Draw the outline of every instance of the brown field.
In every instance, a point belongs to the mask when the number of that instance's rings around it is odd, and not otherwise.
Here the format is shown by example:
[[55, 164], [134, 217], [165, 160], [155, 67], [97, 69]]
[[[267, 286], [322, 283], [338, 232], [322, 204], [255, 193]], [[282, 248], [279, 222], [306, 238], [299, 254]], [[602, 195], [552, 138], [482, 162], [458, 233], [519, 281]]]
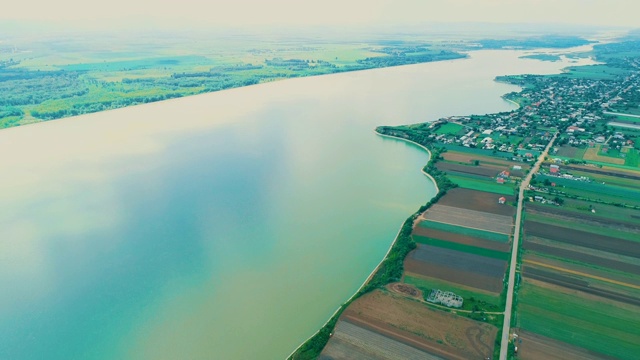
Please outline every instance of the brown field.
[[462, 208], [443, 205], [439, 203], [434, 205], [424, 213], [424, 217], [429, 220], [465, 227], [473, 228], [493, 232], [511, 235], [513, 228], [513, 218], [510, 216], [500, 215]]
[[608, 268], [633, 274], [640, 275], [640, 265], [632, 264], [626, 262], [614, 260], [584, 253], [567, 249], [560, 248], [533, 242], [527, 240], [526, 239], [523, 245], [524, 249], [538, 252], [570, 260], [573, 260], [585, 263]]
[[636, 171], [626, 170], [613, 168], [609, 167], [599, 168], [591, 166], [577, 165], [565, 165], [562, 169], [569, 170], [576, 170], [591, 173], [611, 176], [632, 179], [640, 180], [640, 172]]
[[365, 328], [344, 320], [340, 320], [336, 325], [334, 332], [329, 341], [318, 358], [320, 360], [337, 360], [341, 359], [358, 360], [382, 360], [405, 359], [417, 360], [421, 359], [430, 360], [440, 360], [441, 358], [428, 353]]
[[575, 147], [569, 146], [561, 146], [558, 150], [557, 156], [572, 158], [575, 158], [577, 154], [579, 149]]
[[522, 166], [523, 170], [527, 170], [529, 167], [529, 165], [525, 163], [516, 162], [498, 158], [487, 156], [482, 155], [465, 153], [450, 150], [441, 155], [445, 160], [452, 162], [457, 162], [471, 165], [476, 160], [480, 161], [480, 165], [492, 165], [509, 166], [518, 165]]
[[598, 153], [601, 146], [596, 147], [587, 149], [582, 160], [603, 162], [613, 164], [620, 165], [624, 165], [625, 159], [621, 158], [617, 158], [606, 156], [600, 156]]
[[557, 241], [586, 247], [632, 257], [640, 258], [640, 246], [633, 242], [616, 238], [567, 228], [530, 221], [525, 221], [525, 234], [530, 235], [537, 236]]
[[386, 286], [387, 289], [393, 292], [406, 296], [418, 299], [422, 301], [423, 297], [422, 291], [414, 287], [414, 286], [402, 283], [391, 283]]
[[538, 360], [542, 359], [549, 360], [595, 360], [614, 359], [603, 355], [595, 353], [589, 350], [578, 347], [536, 334], [521, 330], [517, 331], [519, 337], [517, 341], [518, 351], [517, 359], [530, 360]]
[[502, 196], [492, 193], [462, 188], [455, 188], [448, 191], [446, 195], [439, 200], [437, 204], [486, 212], [499, 215], [510, 216], [515, 216], [516, 208], [508, 204], [515, 202], [515, 196], [505, 196], [507, 204], [499, 204], [498, 199]]
[[405, 271], [412, 274], [434, 278], [499, 294], [503, 288], [503, 279], [507, 264], [506, 261], [453, 250], [418, 244], [418, 248], [410, 253], [406, 258], [404, 264]]
[[478, 322], [443, 311], [432, 309], [416, 301], [385, 293], [377, 290], [363, 296], [352, 303], [341, 316], [342, 320], [377, 333], [415, 348], [446, 359], [483, 359], [492, 355], [497, 329], [493, 326]]
[[640, 306], [640, 299], [634, 296], [630, 296], [605, 289], [594, 287], [587, 281], [583, 280], [556, 272], [537, 268], [526, 265], [524, 269], [524, 276], [529, 279], [537, 280], [543, 282], [570, 289], [579, 291], [611, 300], [638, 306]]
[[472, 165], [464, 165], [455, 163], [443, 162], [441, 161], [436, 164], [436, 167], [440, 170], [446, 172], [451, 172], [451, 171], [459, 173], [477, 175], [485, 177], [490, 178], [496, 177], [502, 170], [506, 170], [509, 168], [507, 166], [503, 166], [500, 170], [496, 167], [485, 165], [476, 166]]
[[511, 248], [509, 243], [504, 243], [496, 241], [486, 240], [445, 231], [422, 227], [423, 226], [415, 226], [413, 232], [416, 235], [458, 243], [494, 250], [505, 252], [508, 252]]
[[557, 218], [575, 223], [576, 222], [588, 224], [596, 224], [600, 226], [616, 229], [619, 229], [623, 231], [640, 232], [640, 225], [631, 222], [619, 221], [598, 216], [592, 213], [578, 213], [558, 207], [553, 207], [544, 205], [537, 203], [527, 204], [527, 212], [534, 214], [552, 215]]

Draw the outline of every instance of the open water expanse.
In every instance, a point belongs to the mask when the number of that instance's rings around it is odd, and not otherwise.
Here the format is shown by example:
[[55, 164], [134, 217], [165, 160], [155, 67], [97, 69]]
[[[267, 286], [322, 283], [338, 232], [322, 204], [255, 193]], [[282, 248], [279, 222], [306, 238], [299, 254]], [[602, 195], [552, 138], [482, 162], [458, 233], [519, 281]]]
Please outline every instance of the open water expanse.
[[518, 59], [520, 53], [512, 51], [474, 51], [468, 59], [290, 80], [128, 108], [0, 131], [0, 359], [282, 359], [322, 325], [339, 305], [356, 291], [386, 252], [402, 222], [436, 193], [433, 184], [420, 172], [429, 155], [413, 145], [374, 135], [375, 126], [431, 121], [443, 116], [504, 111], [514, 107], [499, 96], [518, 88], [492, 81], [497, 74], [554, 73], [569, 63]]

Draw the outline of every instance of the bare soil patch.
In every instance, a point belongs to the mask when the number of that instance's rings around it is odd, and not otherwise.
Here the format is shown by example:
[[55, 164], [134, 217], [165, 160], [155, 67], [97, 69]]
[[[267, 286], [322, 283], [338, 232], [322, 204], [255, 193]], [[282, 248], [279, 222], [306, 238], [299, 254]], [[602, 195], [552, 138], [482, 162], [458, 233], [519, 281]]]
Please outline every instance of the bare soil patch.
[[480, 165], [499, 165], [506, 166], [510, 167], [514, 165], [518, 165], [522, 167], [523, 171], [529, 168], [528, 164], [516, 162], [498, 158], [476, 154], [464, 153], [450, 150], [441, 155], [446, 161], [462, 163], [472, 165], [476, 159], [480, 162]]
[[613, 359], [613, 358], [584, 349], [579, 347], [526, 331], [518, 330], [519, 339], [517, 340], [518, 350], [518, 358], [525, 360], [538, 360], [542, 359], [549, 360], [594, 360]]
[[531, 221], [525, 221], [525, 233], [528, 234], [566, 243], [578, 245], [590, 248], [633, 257], [640, 258], [640, 246], [636, 243], [629, 241], [612, 237], [557, 226]]
[[[468, 174], [477, 175], [489, 178], [493, 178], [497, 176], [501, 171], [494, 167], [481, 165], [476, 166], [472, 165], [465, 165], [453, 163], [445, 162], [439, 162], [435, 165], [439, 170], [447, 172], [455, 172], [464, 174]], [[502, 170], [507, 170], [509, 168], [505, 165]]]
[[469, 236], [433, 229], [420, 226], [414, 226], [413, 234], [426, 237], [458, 243], [504, 252], [510, 251], [510, 244], [496, 241], [487, 240]]
[[424, 217], [429, 220], [441, 222], [458, 226], [466, 227], [510, 235], [513, 229], [513, 218], [509, 216], [493, 214], [485, 212], [443, 205], [439, 203], [434, 205], [424, 213]]
[[386, 286], [388, 290], [406, 296], [422, 300], [423, 296], [422, 291], [414, 287], [414, 286], [402, 283], [391, 283]]
[[469, 359], [490, 357], [493, 352], [494, 341], [498, 329], [491, 325], [478, 322], [446, 312], [432, 309], [416, 301], [384, 293], [378, 290], [365, 295], [355, 301], [346, 309], [341, 318], [342, 320], [427, 352], [448, 359]]
[[503, 196], [498, 194], [480, 191], [462, 188], [455, 188], [448, 191], [446, 195], [439, 200], [438, 204], [442, 205], [479, 211], [506, 216], [515, 216], [516, 208], [508, 204], [515, 202], [515, 196], [504, 196], [506, 199], [506, 204], [499, 204], [498, 199]]

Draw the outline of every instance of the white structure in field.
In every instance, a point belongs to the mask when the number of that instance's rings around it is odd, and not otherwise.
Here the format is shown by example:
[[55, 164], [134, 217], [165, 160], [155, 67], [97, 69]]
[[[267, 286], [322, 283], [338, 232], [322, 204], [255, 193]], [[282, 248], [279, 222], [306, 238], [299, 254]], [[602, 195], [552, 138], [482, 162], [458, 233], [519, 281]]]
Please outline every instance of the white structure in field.
[[458, 308], [462, 307], [463, 303], [463, 298], [451, 292], [444, 292], [438, 289], [433, 289], [427, 299], [428, 302], [445, 305], [445, 306]]

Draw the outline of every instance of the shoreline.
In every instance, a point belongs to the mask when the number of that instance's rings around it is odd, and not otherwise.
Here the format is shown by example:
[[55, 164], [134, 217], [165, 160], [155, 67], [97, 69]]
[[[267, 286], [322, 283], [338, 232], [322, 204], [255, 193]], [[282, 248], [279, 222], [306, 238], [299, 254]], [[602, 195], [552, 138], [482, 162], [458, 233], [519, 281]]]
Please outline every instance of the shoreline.
[[[343, 307], [346, 304], [350, 303], [370, 281], [380, 268], [391, 252], [397, 242], [406, 220], [401, 225], [387, 251], [378, 264], [354, 293], [350, 298], [349, 298], [333, 312], [326, 322], [321, 325], [315, 333], [312, 334], [293, 350], [285, 359], [292, 359], [292, 356], [305, 344], [314, 337], [319, 334], [322, 329], [332, 320]], [[426, 147], [411, 140], [389, 135], [381, 134], [374, 129], [374, 133], [379, 136], [392, 139], [399, 140], [416, 145], [428, 153], [429, 157], [427, 161], [427, 164], [432, 160], [432, 152]], [[429, 178], [435, 187], [437, 195], [440, 191], [440, 190], [436, 181], [430, 174], [421, 169], [422, 174]]]

